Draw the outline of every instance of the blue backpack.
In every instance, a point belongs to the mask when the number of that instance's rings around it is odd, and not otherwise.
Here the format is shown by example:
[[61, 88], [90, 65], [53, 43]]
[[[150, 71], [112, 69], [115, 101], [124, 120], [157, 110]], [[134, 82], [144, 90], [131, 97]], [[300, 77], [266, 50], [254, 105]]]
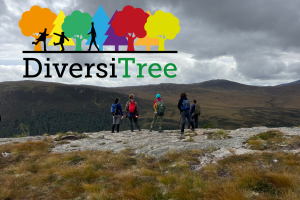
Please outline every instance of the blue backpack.
[[182, 106], [181, 108], [184, 112], [186, 110], [190, 110], [190, 103], [188, 99], [182, 101]]
[[118, 113], [118, 108], [117, 104], [112, 104], [111, 109], [111, 114], [113, 115], [117, 115]]

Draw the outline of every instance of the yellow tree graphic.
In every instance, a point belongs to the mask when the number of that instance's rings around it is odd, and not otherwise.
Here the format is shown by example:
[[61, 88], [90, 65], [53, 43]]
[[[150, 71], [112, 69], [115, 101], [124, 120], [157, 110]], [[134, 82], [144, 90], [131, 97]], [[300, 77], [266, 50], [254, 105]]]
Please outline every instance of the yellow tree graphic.
[[[61, 27], [64, 22], [65, 17], [66, 17], [62, 10], [61, 10], [59, 14], [53, 24], [55, 25], [55, 26], [50, 34], [54, 36], [52, 38], [48, 44], [50, 46], [54, 46], [54, 42], [57, 43], [59, 43], [60, 39], [61, 38], [53, 33], [61, 34], [63, 31]], [[75, 44], [71, 38], [69, 38], [69, 41], [65, 40], [64, 46], [75, 46]], [[61, 48], [60, 46], [60, 50], [61, 52]]]
[[180, 27], [178, 18], [174, 17], [172, 13], [166, 13], [160, 10], [153, 15], [148, 17], [147, 22], [145, 25], [145, 30], [147, 31], [147, 35], [151, 38], [158, 38], [159, 40], [159, 51], [165, 51], [165, 49], [164, 44], [166, 39], [171, 40], [173, 40], [180, 31]]
[[[150, 47], [153, 46], [159, 46], [159, 39], [157, 38], [150, 38], [147, 34], [146, 37], [142, 38], [138, 38], [138, 39], [135, 44], [135, 46], [147, 46], [147, 51], [150, 51]], [[149, 10], [147, 12], [151, 17], [151, 14]]]

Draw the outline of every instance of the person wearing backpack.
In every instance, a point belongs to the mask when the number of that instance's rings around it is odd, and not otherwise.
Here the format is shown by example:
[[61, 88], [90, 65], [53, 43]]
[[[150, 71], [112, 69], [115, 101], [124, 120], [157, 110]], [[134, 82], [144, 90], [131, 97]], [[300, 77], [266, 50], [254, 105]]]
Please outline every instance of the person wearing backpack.
[[117, 134], [119, 132], [119, 128], [122, 118], [123, 120], [123, 115], [122, 108], [119, 102], [121, 100], [118, 98], [117, 97], [114, 103], [111, 108], [111, 112], [113, 116], [113, 121], [112, 132], [110, 133], [114, 133], [114, 132], [115, 126], [117, 130]]
[[131, 94], [129, 96], [129, 101], [126, 103], [125, 108], [127, 112], [127, 114], [130, 124], [131, 132], [133, 132], [133, 122], [132, 122], [133, 120], [138, 130], [141, 131], [141, 130], [138, 123], [139, 109], [139, 108], [136, 101], [132, 98], [134, 98], [134, 96], [135, 95]]
[[[193, 99], [193, 103], [194, 103], [191, 108], [190, 113], [191, 116], [193, 121], [194, 121], [195, 128], [198, 128], [198, 119], [201, 114], [201, 108], [199, 104], [198, 104], [196, 99]], [[190, 127], [190, 123], [188, 127], [189, 129]]]
[[150, 128], [150, 132], [152, 132], [152, 129], [158, 117], [160, 122], [159, 125], [159, 132], [162, 132], [162, 125], [163, 119], [165, 108], [163, 101], [161, 99], [161, 95], [159, 94], [156, 95], [157, 100], [154, 101], [154, 105], [153, 107], [155, 111], [154, 114], [153, 121]]
[[184, 134], [184, 130], [186, 121], [187, 118], [188, 120], [188, 122], [192, 125], [192, 129], [190, 130], [194, 131], [194, 124], [191, 118], [190, 113], [190, 103], [187, 97], [186, 93], [182, 93], [180, 97], [182, 97], [181, 98], [178, 103], [178, 109], [180, 110], [182, 126], [181, 127], [181, 137], [180, 135], [179, 139], [184, 139], [183, 134]]

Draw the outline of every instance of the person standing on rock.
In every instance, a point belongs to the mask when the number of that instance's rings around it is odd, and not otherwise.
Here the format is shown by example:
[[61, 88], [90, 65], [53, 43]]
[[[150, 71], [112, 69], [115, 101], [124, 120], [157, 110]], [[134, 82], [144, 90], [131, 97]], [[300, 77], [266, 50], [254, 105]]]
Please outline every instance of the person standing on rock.
[[117, 134], [119, 132], [119, 128], [122, 118], [123, 120], [123, 115], [122, 108], [119, 102], [121, 100], [118, 98], [117, 97], [114, 103], [111, 108], [111, 112], [113, 116], [113, 120], [112, 133], [114, 133], [114, 132], [115, 126], [117, 130]]
[[180, 111], [182, 125], [181, 128], [181, 137], [180, 135], [179, 139], [184, 139], [184, 137], [183, 137], [185, 125], [186, 120], [187, 118], [189, 122], [192, 126], [192, 129], [190, 130], [194, 131], [194, 124], [191, 118], [190, 113], [190, 103], [187, 97], [186, 93], [183, 93], [179, 96], [181, 97], [178, 103], [178, 108]]
[[126, 103], [125, 108], [127, 112], [127, 116], [129, 120], [130, 124], [131, 132], [133, 132], [133, 122], [132, 122], [133, 120], [138, 130], [141, 131], [141, 130], [138, 123], [139, 109], [139, 108], [136, 101], [132, 98], [134, 98], [134, 96], [135, 95], [131, 94], [129, 96], [129, 101]]
[[[194, 122], [195, 128], [198, 128], [198, 121], [199, 117], [201, 114], [201, 108], [199, 104], [198, 104], [196, 99], [193, 99], [193, 103], [194, 103], [191, 108], [190, 113], [191, 117]], [[190, 124], [189, 123], [188, 128], [190, 128]]]
[[153, 107], [155, 111], [154, 114], [153, 121], [150, 128], [150, 132], [152, 132], [152, 128], [153, 128], [158, 117], [160, 122], [159, 125], [159, 132], [162, 132], [162, 125], [163, 119], [165, 108], [163, 101], [161, 99], [161, 95], [159, 94], [156, 95], [157, 100], [154, 101], [154, 105]]

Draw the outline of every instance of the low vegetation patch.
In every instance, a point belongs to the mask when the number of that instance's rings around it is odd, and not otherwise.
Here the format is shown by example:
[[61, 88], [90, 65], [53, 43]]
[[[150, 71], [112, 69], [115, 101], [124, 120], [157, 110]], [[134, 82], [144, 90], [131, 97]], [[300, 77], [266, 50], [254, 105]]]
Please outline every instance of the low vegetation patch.
[[248, 148], [256, 150], [274, 150], [272, 151], [279, 150], [290, 150], [299, 149], [300, 147], [300, 137], [298, 136], [286, 136], [281, 132], [277, 130], [269, 130], [271, 131], [264, 132], [253, 136], [248, 139], [247, 142], [249, 144]]
[[199, 171], [192, 171], [191, 166], [200, 165], [199, 158], [205, 155], [202, 150], [193, 150], [182, 152], [170, 151], [162, 157], [158, 158], [152, 156], [136, 155], [134, 150], [129, 148], [116, 153], [109, 151], [84, 151], [65, 153], [48, 153], [52, 144], [45, 141], [31, 141], [26, 143], [8, 144], [0, 146], [0, 152], [10, 152], [9, 157], [0, 157], [0, 199], [112, 199], [116, 200], [127, 199], [145, 200], [143, 199], [176, 200], [187, 199], [191, 200], [204, 199], [229, 200], [246, 199], [297, 199], [300, 195], [300, 155], [280, 152], [248, 155], [234, 155], [221, 160], [215, 164], [208, 164]]
[[218, 131], [208, 132], [204, 133], [206, 134], [208, 139], [216, 140], [225, 139], [232, 138], [230, 137], [228, 132], [223, 130], [216, 130]]
[[55, 138], [54, 139], [55, 141], [70, 140], [77, 140], [85, 138], [89, 137], [88, 136], [84, 134], [75, 132], [61, 133], [62, 132], [58, 133], [57, 133]]

